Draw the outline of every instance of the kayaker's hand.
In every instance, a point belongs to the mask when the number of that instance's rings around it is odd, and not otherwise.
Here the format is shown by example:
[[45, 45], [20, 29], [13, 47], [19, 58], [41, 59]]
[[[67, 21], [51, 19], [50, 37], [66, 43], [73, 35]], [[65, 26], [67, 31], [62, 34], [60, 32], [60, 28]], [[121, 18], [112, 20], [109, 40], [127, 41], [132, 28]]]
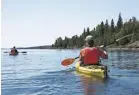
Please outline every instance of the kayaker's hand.
[[100, 49], [100, 46], [94, 46], [98, 49]]
[[101, 45], [100, 48], [101, 49], [104, 51], [106, 51], [106, 47], [103, 45]]

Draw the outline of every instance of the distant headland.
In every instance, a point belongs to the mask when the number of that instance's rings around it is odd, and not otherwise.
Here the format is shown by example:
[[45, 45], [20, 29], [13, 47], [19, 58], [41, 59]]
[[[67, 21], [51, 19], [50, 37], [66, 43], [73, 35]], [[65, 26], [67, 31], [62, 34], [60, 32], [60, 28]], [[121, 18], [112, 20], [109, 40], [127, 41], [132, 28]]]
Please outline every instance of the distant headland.
[[52, 49], [53, 48], [52, 45], [44, 45], [40, 46], [36, 46], [26, 47], [17, 47], [17, 49]]
[[[113, 47], [109, 46], [107, 47], [111, 50], [138, 50], [139, 48], [139, 41], [135, 41], [135, 42], [127, 45], [117, 46], [111, 46]], [[74, 47], [60, 48], [57, 47], [57, 48], [52, 45], [41, 45], [43, 46], [38, 46], [24, 47], [17, 47], [17, 49], [80, 49], [78, 47], [74, 46]]]

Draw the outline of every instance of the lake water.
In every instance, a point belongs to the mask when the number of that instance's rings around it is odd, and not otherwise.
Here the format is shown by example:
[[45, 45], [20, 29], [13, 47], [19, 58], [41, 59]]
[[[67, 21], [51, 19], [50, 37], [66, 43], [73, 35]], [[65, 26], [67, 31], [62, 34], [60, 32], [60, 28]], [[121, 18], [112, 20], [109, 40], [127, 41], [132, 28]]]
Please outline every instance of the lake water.
[[75, 70], [75, 63], [69, 66], [65, 67], [61, 65], [61, 61], [66, 58], [73, 58], [78, 56], [79, 54], [79, 50], [19, 50], [20, 52], [23, 51], [27, 51], [27, 54], [23, 54], [21, 53], [17, 56], [9, 56], [9, 54], [3, 52], [9, 50], [2, 50], [1, 59], [1, 87], [2, 95], [139, 95], [139, 51], [109, 51], [109, 59], [107, 60], [102, 60], [103, 63], [107, 65], [109, 70], [108, 75], [109, 73], [109, 78], [105, 80], [94, 77], [90, 77], [83, 75], [78, 74]]

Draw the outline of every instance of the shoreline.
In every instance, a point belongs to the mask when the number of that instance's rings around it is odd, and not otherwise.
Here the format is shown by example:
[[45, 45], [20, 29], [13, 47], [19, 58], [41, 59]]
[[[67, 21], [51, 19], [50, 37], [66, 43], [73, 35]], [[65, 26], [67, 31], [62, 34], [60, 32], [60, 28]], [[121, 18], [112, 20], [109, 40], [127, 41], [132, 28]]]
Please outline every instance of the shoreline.
[[122, 48], [109, 48], [107, 49], [111, 51], [116, 50], [139, 50], [139, 48], [129, 48], [126, 47]]
[[[29, 49], [33, 49], [31, 50], [38, 49], [43, 49], [41, 50], [45, 49], [49, 49], [56, 50], [54, 49], [59, 50], [79, 50], [83, 48], [58, 48], [50, 47], [52, 48], [48, 47], [50, 48], [17, 48], [18, 50], [23, 49], [27, 49], [25, 50]], [[138, 46], [137, 48], [135, 47], [130, 48], [132, 47], [107, 47], [107, 50], [111, 51], [116, 50], [139, 50]], [[6, 50], [11, 48], [1, 48], [1, 50]]]
[[[41, 50], [45, 49], [49, 49], [56, 50], [54, 49], [61, 50], [78, 50], [79, 49], [79, 50], [83, 48], [17, 48], [18, 49], [43, 49]], [[139, 50], [139, 48], [134, 48], [120, 47], [111, 47], [106, 49], [111, 51], [115, 50]]]

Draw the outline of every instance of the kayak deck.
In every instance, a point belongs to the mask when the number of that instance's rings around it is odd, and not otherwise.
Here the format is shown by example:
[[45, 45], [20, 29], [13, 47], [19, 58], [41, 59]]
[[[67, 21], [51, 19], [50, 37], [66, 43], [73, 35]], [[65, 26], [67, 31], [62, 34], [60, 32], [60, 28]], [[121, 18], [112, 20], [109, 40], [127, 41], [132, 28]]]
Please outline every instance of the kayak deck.
[[94, 65], [84, 66], [80, 66], [80, 62], [77, 62], [75, 68], [76, 66], [76, 71], [78, 71], [78, 72], [92, 76], [96, 76], [104, 78], [107, 78], [107, 70], [105, 66]]
[[14, 56], [18, 55], [18, 53], [9, 53], [9, 55]]

